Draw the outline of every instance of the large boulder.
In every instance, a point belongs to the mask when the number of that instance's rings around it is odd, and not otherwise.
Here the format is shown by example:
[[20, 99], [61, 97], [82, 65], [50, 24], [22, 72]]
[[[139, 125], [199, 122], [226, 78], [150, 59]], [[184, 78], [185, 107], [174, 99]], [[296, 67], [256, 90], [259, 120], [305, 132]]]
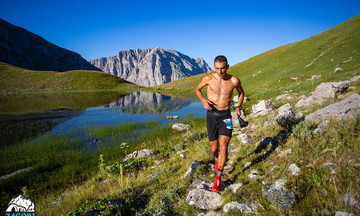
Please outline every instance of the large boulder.
[[211, 191], [203, 189], [198, 189], [198, 188], [190, 191], [186, 199], [186, 202], [190, 205], [194, 205], [196, 208], [204, 210], [211, 210], [215, 209], [220, 208], [223, 203], [223, 199], [221, 195], [218, 193]]
[[267, 115], [274, 111], [275, 107], [274, 103], [269, 100], [262, 100], [258, 103], [252, 106], [252, 110], [254, 115], [256, 116], [263, 115]]
[[328, 98], [336, 98], [341, 94], [345, 93], [349, 86], [351, 82], [357, 81], [357, 77], [354, 77], [352, 80], [348, 81], [333, 82], [323, 83], [317, 86], [315, 90], [310, 97], [302, 96], [299, 99], [299, 100], [295, 106], [296, 107], [301, 107], [310, 105], [314, 103], [320, 103], [324, 100]]
[[317, 124], [325, 120], [330, 119], [334, 119], [338, 120], [345, 117], [350, 117], [359, 115], [360, 111], [360, 95], [355, 93], [343, 100], [339, 102], [330, 105], [322, 109], [316, 111], [306, 116], [305, 119], [306, 120], [312, 123]]
[[289, 103], [284, 105], [278, 109], [278, 114], [275, 120], [279, 125], [287, 129], [290, 129], [300, 121], [303, 119], [303, 114], [301, 113], [296, 114], [292, 111], [292, 107]]
[[312, 95], [313, 100], [317, 101], [321, 101], [324, 99], [331, 98], [335, 98], [340, 94], [344, 93], [348, 88], [349, 87], [350, 81], [343, 81], [341, 82], [334, 82], [322, 83], [318, 86], [316, 88]]

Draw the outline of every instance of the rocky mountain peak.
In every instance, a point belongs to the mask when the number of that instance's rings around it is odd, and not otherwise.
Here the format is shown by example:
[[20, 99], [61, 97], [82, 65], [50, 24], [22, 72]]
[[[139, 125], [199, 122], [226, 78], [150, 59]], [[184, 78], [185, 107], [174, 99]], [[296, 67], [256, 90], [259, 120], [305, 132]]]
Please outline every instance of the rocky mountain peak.
[[155, 48], [138, 49], [121, 51], [115, 56], [100, 58], [89, 61], [90, 63], [106, 72], [142, 86], [156, 86], [179, 79], [211, 71], [211, 69], [202, 58], [192, 58], [177, 51], [168, 49], [164, 49], [160, 47], [153, 47]]
[[0, 61], [8, 63], [22, 68], [34, 70], [66, 71], [73, 70], [94, 70], [101, 71], [92, 65], [77, 53], [65, 49], [57, 46], [37, 35], [23, 28], [11, 24], [0, 18]]

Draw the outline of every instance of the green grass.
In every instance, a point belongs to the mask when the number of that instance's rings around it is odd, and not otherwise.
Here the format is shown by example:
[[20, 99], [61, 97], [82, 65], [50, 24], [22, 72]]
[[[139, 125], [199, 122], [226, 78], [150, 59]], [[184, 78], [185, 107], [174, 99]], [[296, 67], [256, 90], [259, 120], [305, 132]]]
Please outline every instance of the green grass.
[[19, 68], [3, 62], [0, 62], [0, 93], [27, 92], [69, 91], [92, 90], [126, 89], [133, 88], [137, 88], [137, 85], [128, 82], [120, 78], [103, 72], [93, 71], [83, 71], [79, 70], [75, 71], [60, 72], [48, 71], [36, 71]]
[[[247, 108], [259, 100], [274, 98], [279, 95], [286, 93], [301, 95], [309, 95], [321, 82], [338, 81], [343, 81], [351, 78], [356, 75], [360, 74], [360, 15], [359, 15], [331, 29], [302, 41], [292, 43], [266, 52], [230, 67], [228, 73], [240, 78], [246, 96], [251, 100], [243, 105]], [[196, 86], [205, 74], [177, 80], [154, 88], [158, 89], [171, 90], [193, 91]], [[314, 75], [321, 75], [321, 78], [310, 81], [308, 80]], [[334, 70], [338, 67], [342, 67], [343, 71], [335, 73]], [[290, 79], [297, 78], [297, 80]]]
[[[28, 194], [35, 200], [40, 200], [46, 197], [59, 195], [67, 188], [72, 187], [92, 177], [98, 171], [98, 159], [100, 154], [104, 154], [104, 159], [108, 162], [115, 162], [121, 159], [125, 156], [141, 146], [143, 141], [147, 139], [154, 129], [159, 126], [155, 123], [130, 124], [113, 127], [101, 127], [94, 130], [84, 129], [85, 137], [79, 137], [79, 131], [75, 132], [70, 132], [63, 135], [46, 135], [33, 141], [1, 148], [0, 155], [1, 160], [0, 175], [4, 175], [29, 167], [33, 167], [33, 170], [18, 175], [14, 178], [6, 180], [0, 181], [1, 197], [0, 201], [1, 205], [1, 209], [4, 209], [8, 202], [17, 194], [21, 193], [21, 188], [28, 187]], [[96, 146], [90, 144], [95, 138], [102, 141]], [[125, 140], [127, 142], [126, 149], [121, 143]]]

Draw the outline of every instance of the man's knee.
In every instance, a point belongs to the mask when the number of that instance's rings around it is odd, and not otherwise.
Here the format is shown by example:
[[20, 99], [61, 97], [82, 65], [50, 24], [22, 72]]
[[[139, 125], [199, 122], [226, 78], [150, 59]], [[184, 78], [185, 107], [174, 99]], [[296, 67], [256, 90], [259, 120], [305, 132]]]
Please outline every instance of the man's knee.
[[218, 149], [218, 144], [217, 140], [213, 141], [210, 141], [210, 151], [214, 154], [216, 154]]
[[212, 154], [216, 154], [218, 149], [214, 147], [211, 147], [210, 150]]
[[226, 145], [227, 146], [230, 141], [231, 137], [223, 135], [221, 136], [220, 137], [220, 147], [222, 145]]

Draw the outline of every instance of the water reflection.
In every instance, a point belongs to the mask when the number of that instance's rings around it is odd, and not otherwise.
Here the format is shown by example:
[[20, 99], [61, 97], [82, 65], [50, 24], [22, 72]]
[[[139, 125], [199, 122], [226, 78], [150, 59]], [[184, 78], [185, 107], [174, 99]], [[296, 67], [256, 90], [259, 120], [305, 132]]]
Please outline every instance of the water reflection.
[[122, 112], [127, 113], [139, 114], [150, 113], [162, 113], [175, 111], [180, 109], [185, 106], [190, 105], [191, 101], [182, 100], [174, 97], [163, 95], [158, 93], [146, 92], [134, 92], [120, 98], [104, 107], [113, 108], [119, 108]]
[[0, 148], [5, 146], [9, 146], [25, 141], [35, 138], [41, 134], [47, 133], [53, 128], [74, 117], [82, 114], [84, 112], [81, 110], [74, 111], [68, 110], [57, 110], [57, 111], [37, 113], [35, 114], [32, 113], [19, 115], [0, 115], [0, 136], [1, 142]]
[[[201, 104], [196, 98], [169, 96], [157, 93], [145, 92], [135, 92], [125, 95], [116, 92], [106, 93], [102, 92], [88, 95], [83, 93], [64, 95], [65, 94], [40, 95], [38, 99], [35, 94], [28, 98], [20, 98], [31, 103], [32, 111], [38, 107], [46, 107], [46, 110], [53, 109], [58, 106], [59, 110], [45, 111], [18, 115], [10, 114], [4, 114], [0, 115], [0, 135], [1, 143], [7, 143], [7, 145], [36, 137], [43, 134], [59, 134], [72, 132], [85, 143], [89, 143], [92, 139], [102, 139], [102, 144], [106, 143], [106, 137], [89, 137], [85, 131], [90, 131], [95, 128], [124, 125], [131, 123], [137, 123], [156, 122], [160, 125], [172, 124], [183, 119], [187, 116], [198, 117], [205, 117], [205, 112]], [[14, 98], [9, 97], [5, 100], [12, 102], [7, 104], [6, 109], [9, 110], [24, 110]], [[166, 120], [167, 115], [180, 117], [176, 120]], [[0, 107], [0, 110], [5, 110]], [[71, 107], [72, 109], [66, 108]]]
[[59, 111], [74, 110], [85, 109], [91, 107], [95, 107], [109, 104], [115, 100], [129, 94], [125, 92], [113, 91], [107, 92], [93, 92], [71, 93], [52, 93], [30, 94], [0, 94], [0, 114], [5, 115], [19, 115], [31, 113], [48, 113], [54, 111]]

